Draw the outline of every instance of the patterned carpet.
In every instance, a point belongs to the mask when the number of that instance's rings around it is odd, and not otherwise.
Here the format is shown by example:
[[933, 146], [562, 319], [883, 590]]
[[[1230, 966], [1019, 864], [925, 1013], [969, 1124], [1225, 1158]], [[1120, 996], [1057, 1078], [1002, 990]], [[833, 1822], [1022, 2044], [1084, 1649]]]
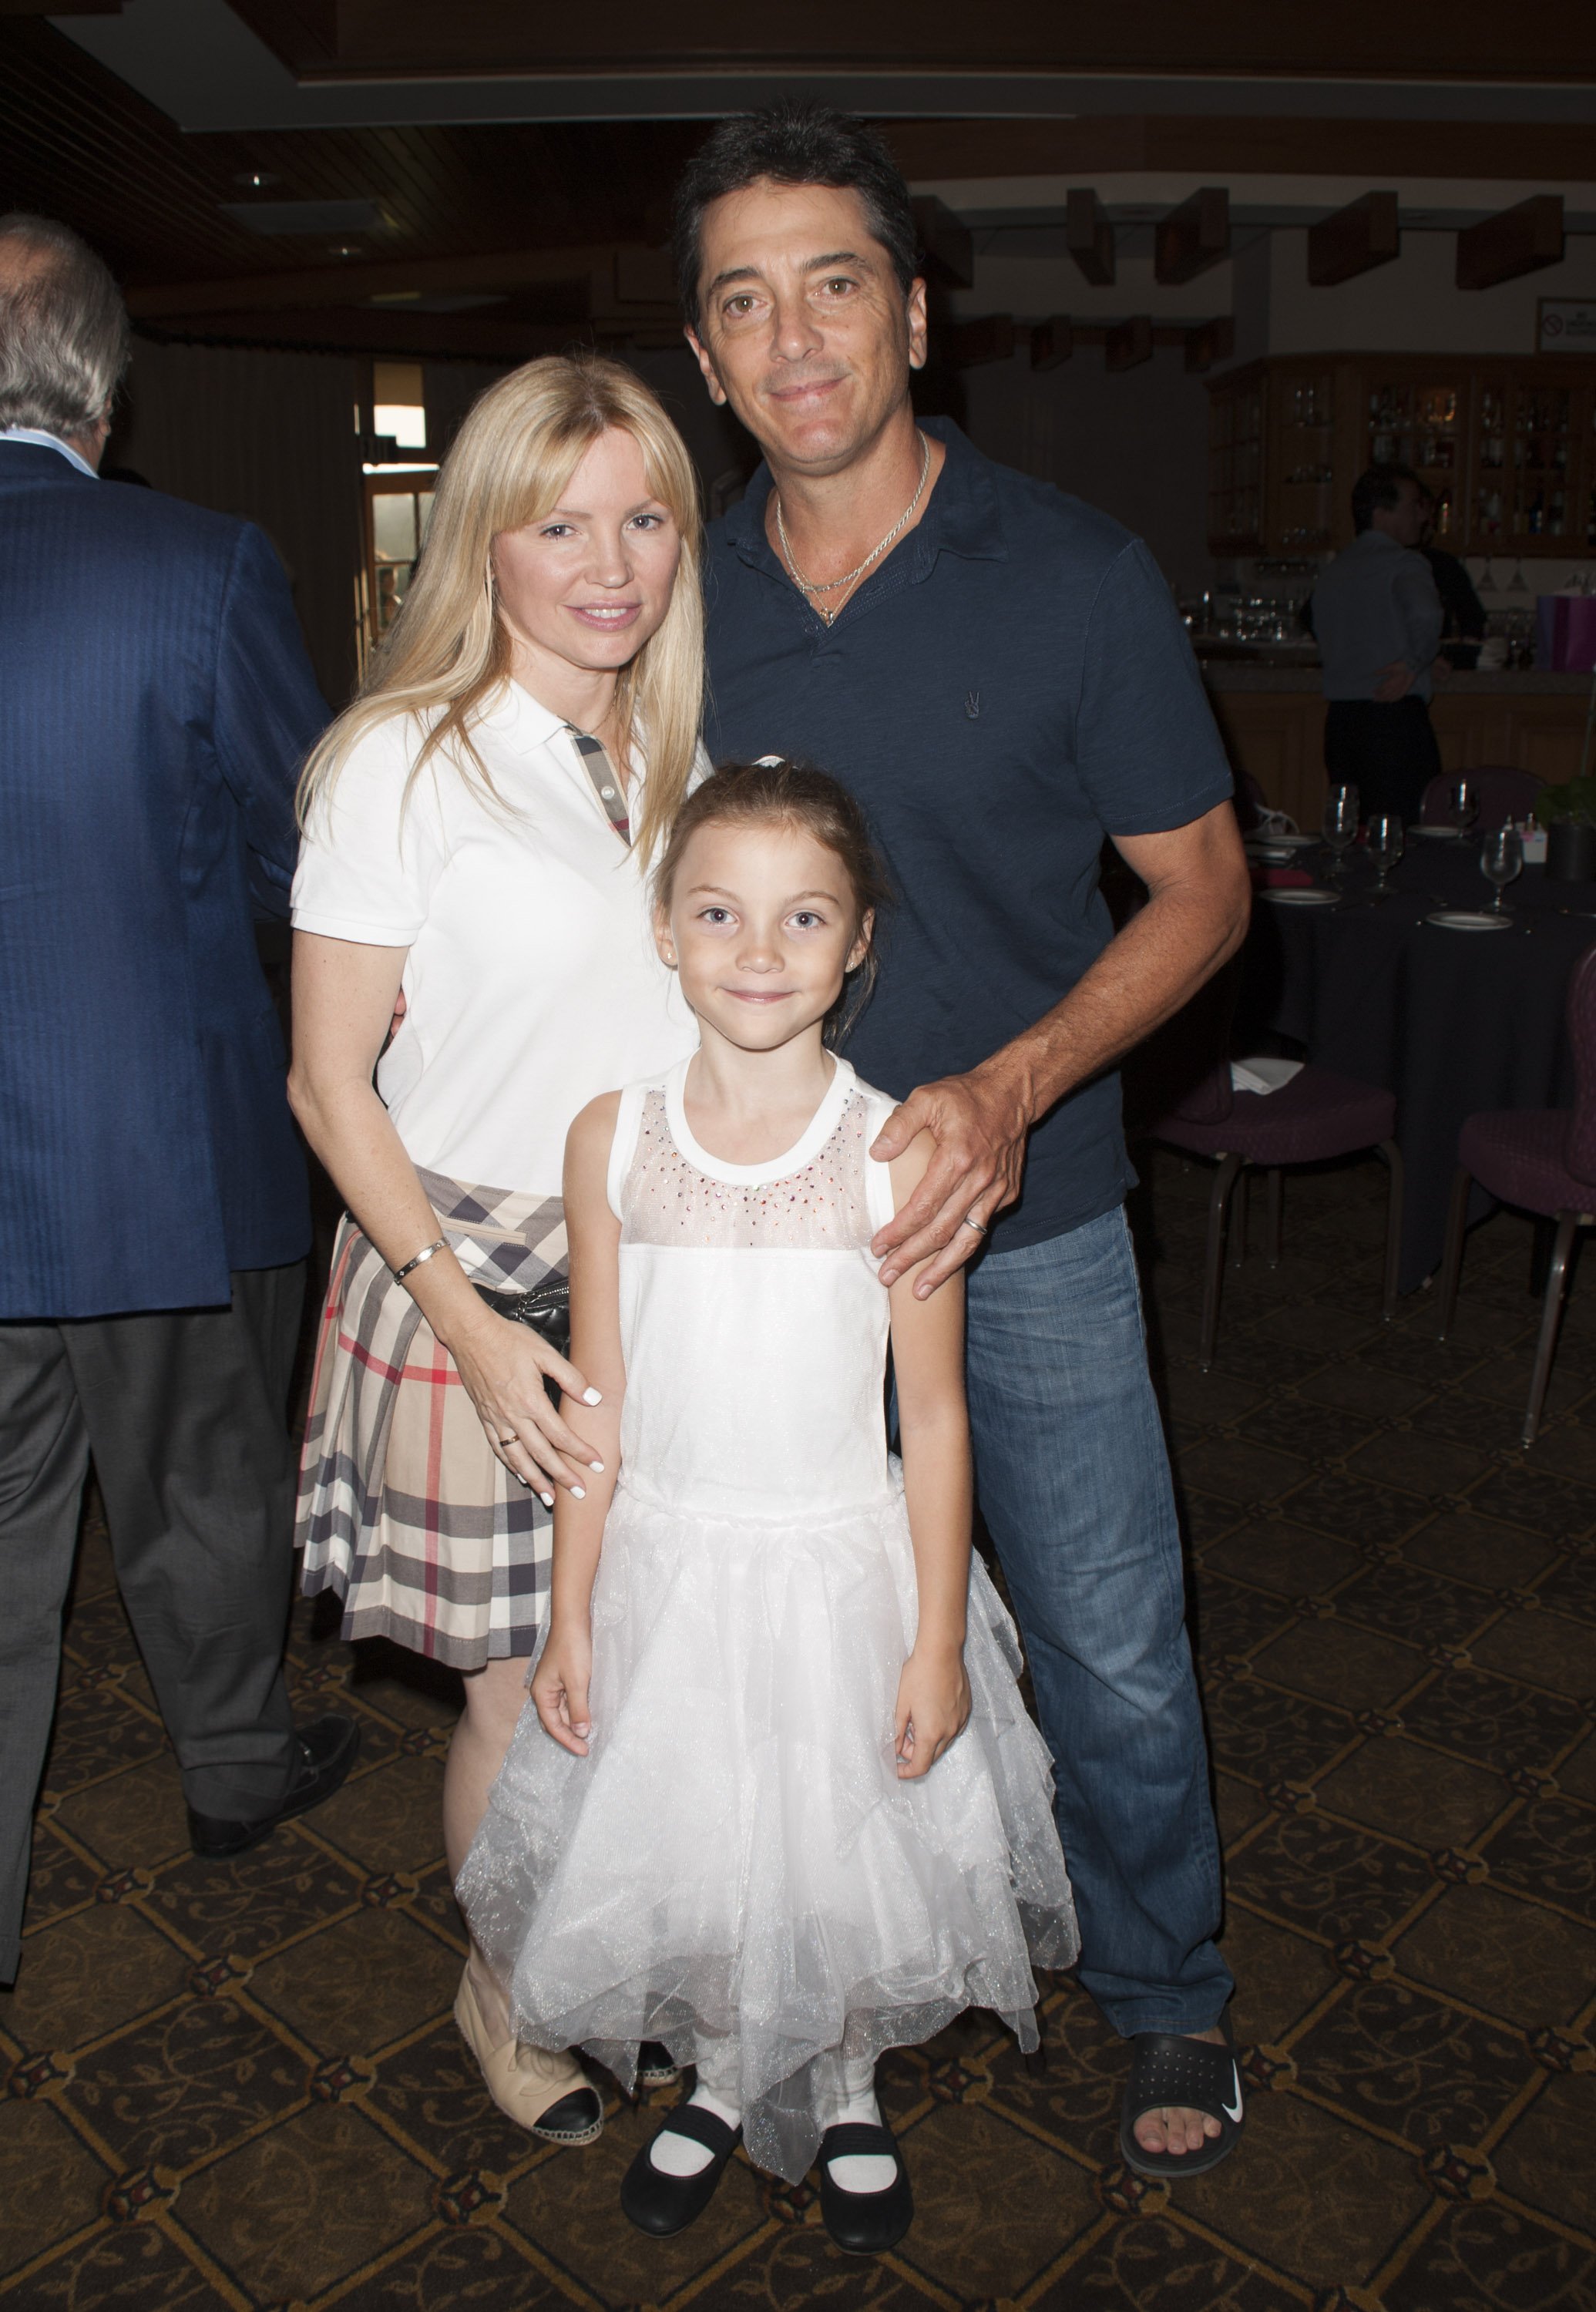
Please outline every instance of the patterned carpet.
[[1391, 1329], [1377, 1322], [1381, 1176], [1371, 1162], [1292, 1182], [1284, 1263], [1231, 1272], [1215, 1373], [1192, 1364], [1206, 1175], [1159, 1158], [1143, 1212], [1154, 1317], [1194, 1557], [1197, 1621], [1230, 1863], [1228, 1933], [1252, 2109], [1242, 2151], [1215, 2175], [1170, 2191], [1130, 2179], [1115, 2152], [1121, 2051], [1067, 1980], [1048, 1985], [1045, 2075], [981, 2017], [883, 2066], [885, 2102], [906, 2142], [920, 2215], [899, 2254], [862, 2265], [830, 2248], [811, 2188], [774, 2187], [735, 2162], [706, 2218], [677, 2242], [649, 2244], [618, 2215], [617, 2185], [652, 2116], [618, 2105], [598, 2147], [557, 2154], [497, 2123], [448, 2019], [461, 1948], [437, 1843], [438, 1791], [452, 1697], [379, 1649], [361, 1660], [299, 1616], [292, 1666], [304, 1710], [347, 1701], [365, 1729], [359, 1773], [336, 1800], [236, 1864], [204, 1866], [188, 1854], [177, 1779], [90, 1519], [72, 1614], [62, 1705], [42, 1810], [23, 1975], [0, 2008], [0, 2299], [44, 2312], [341, 2306], [410, 2312], [580, 2307], [1090, 2308], [1090, 2312], [1586, 2312], [1596, 2305], [1596, 1279], [1576, 1290], [1542, 1441], [1527, 1458], [1514, 1444], [1533, 1340], [1527, 1224], [1501, 1216], [1472, 1240], [1456, 1342], [1435, 1344], [1431, 1296], [1415, 1295]]

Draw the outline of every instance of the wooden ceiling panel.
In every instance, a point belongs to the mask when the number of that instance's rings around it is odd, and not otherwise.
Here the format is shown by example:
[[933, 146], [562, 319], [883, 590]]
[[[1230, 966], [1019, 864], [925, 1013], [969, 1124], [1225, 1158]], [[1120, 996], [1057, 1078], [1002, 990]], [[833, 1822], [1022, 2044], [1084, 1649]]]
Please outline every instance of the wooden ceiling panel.
[[1141, 0], [1137, 8], [1104, 9], [1097, 0], [1018, 0], [977, 11], [965, 0], [920, 0], [911, 12], [899, 0], [811, 0], [803, 11], [750, 8], [747, 0], [697, 0], [663, 11], [655, 0], [610, 0], [601, 13], [528, 6], [519, 0], [232, 0], [238, 13], [296, 74], [305, 77], [525, 74], [542, 75], [707, 71], [1105, 73], [1267, 75], [1535, 83], [1548, 77], [1545, 58], [1557, 57], [1558, 79], [1596, 77], [1596, 13], [1586, 0], [1539, 0], [1533, 39], [1525, 39], [1522, 22], [1491, 0], [1453, 0], [1439, 29], [1433, 11], [1392, 9], [1388, 0], [1345, 0], [1335, 9], [1286, 9], [1276, 0], [1228, 0], [1223, 8], [1192, 6], [1191, 0]]
[[1591, 124], [1374, 120], [1360, 118], [1121, 115], [1074, 120], [921, 120], [882, 123], [905, 173], [915, 182], [1057, 175], [1085, 177], [1114, 171], [1183, 173], [1215, 178], [1243, 174], [1346, 176], [1365, 182], [1412, 177], [1582, 182], [1596, 178], [1596, 118]]

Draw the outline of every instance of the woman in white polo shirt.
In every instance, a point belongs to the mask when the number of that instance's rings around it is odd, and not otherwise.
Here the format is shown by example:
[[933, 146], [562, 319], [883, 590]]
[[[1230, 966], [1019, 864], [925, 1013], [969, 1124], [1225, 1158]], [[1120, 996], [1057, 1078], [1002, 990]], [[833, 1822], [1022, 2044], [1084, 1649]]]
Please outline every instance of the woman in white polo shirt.
[[[452, 1874], [462, 1863], [524, 1699], [524, 1677], [546, 1607], [553, 1487], [580, 1488], [587, 1463], [544, 1381], [580, 1393], [588, 1386], [556, 1347], [566, 1251], [560, 1200], [565, 1134], [575, 1113], [601, 1091], [662, 1068], [694, 1047], [697, 1030], [652, 942], [644, 874], [695, 772], [703, 677], [696, 484], [685, 447], [651, 393], [618, 363], [559, 357], [528, 363], [477, 402], [440, 472], [428, 544], [402, 610], [358, 696], [311, 758], [303, 789], [303, 844], [295, 898], [294, 1110], [346, 1202], [318, 1347], [299, 1500], [305, 1590], [340, 1592], [347, 1637], [381, 1635], [461, 1669], [467, 1695], [444, 1777], [444, 1834]], [[548, 2141], [586, 2141], [600, 2131], [602, 2105], [574, 2058], [515, 2045], [503, 1992], [473, 1946], [455, 2012], [500, 2107]]]

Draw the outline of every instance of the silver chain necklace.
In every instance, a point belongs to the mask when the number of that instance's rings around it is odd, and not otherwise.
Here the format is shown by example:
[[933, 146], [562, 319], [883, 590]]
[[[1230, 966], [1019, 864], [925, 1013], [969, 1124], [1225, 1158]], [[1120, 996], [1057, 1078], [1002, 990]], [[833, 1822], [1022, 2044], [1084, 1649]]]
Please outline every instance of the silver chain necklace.
[[776, 499], [776, 525], [783, 553], [792, 578], [827, 626], [833, 624], [844, 604], [832, 610], [812, 597], [851, 586], [892, 544], [913, 518], [925, 490], [929, 471], [930, 439], [921, 434], [922, 460], [919, 478], [911, 501], [899, 519], [856, 567], [836, 581], [818, 582], [807, 581], [798, 567], [785, 526], [779, 492]]

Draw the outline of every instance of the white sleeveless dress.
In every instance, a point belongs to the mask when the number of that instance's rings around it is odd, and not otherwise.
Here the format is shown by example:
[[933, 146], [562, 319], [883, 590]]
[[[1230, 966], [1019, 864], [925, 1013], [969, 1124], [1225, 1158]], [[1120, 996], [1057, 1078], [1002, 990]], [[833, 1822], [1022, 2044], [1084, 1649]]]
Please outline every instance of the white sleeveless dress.
[[974, 1700], [969, 1725], [923, 1780], [899, 1781], [891, 1743], [898, 1680], [916, 1625], [916, 1579], [900, 1471], [888, 1453], [882, 1398], [890, 1308], [867, 1247], [892, 1212], [890, 1174], [865, 1152], [891, 1105], [842, 1063], [799, 1145], [762, 1166], [723, 1163], [696, 1145], [682, 1111], [685, 1069], [623, 1093], [609, 1173], [609, 1199], [620, 1221], [620, 1316], [627, 1375], [618, 1479], [594, 1587], [591, 1755], [574, 1758], [525, 1711], [458, 1886], [474, 1931], [511, 1997], [520, 2036], [547, 2048], [582, 2045], [630, 2087], [639, 2040], [662, 2040], [682, 2064], [713, 2054], [716, 2092], [740, 2102], [750, 2159], [795, 2181], [811, 2166], [823, 2124], [817, 2106], [837, 2062], [928, 2038], [968, 2006], [994, 2010], [1034, 2047], [1032, 1957], [1051, 1968], [1071, 1964], [1079, 1947], [1069, 1884], [1054, 1821], [1048, 1754], [1018, 1694], [1015, 1633], [978, 1557], [972, 1567], [966, 1660]]

